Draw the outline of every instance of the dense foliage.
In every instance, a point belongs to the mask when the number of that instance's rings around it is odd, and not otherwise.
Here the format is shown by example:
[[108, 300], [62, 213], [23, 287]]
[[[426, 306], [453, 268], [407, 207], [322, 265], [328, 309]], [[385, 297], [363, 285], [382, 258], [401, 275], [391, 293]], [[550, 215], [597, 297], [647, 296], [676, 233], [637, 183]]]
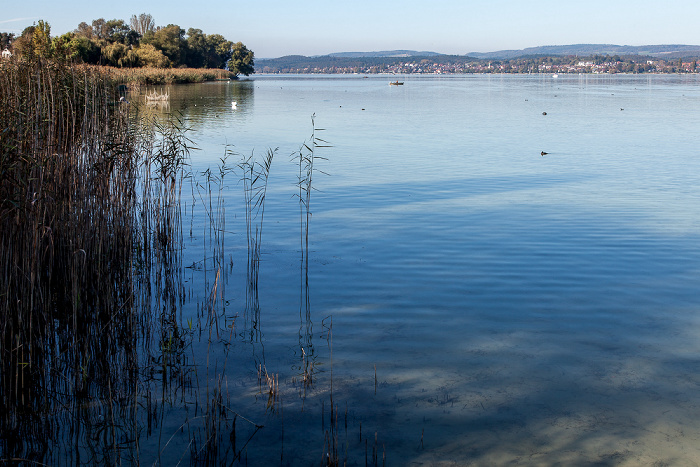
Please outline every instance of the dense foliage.
[[233, 43], [219, 34], [206, 34], [200, 29], [190, 28], [186, 31], [173, 23], [163, 27], [156, 27], [152, 15], [144, 14], [132, 16], [129, 24], [122, 20], [115, 19], [107, 21], [102, 18], [93, 20], [91, 24], [82, 21], [74, 31], [51, 38], [49, 24], [43, 20], [26, 28], [19, 37], [6, 33], [0, 33], [0, 49], [8, 48], [15, 54], [31, 57], [62, 59], [80, 63], [106, 65], [117, 67], [148, 67], [167, 68], [176, 67], [229, 69], [234, 75], [249, 75], [254, 73], [254, 54], [241, 42]]

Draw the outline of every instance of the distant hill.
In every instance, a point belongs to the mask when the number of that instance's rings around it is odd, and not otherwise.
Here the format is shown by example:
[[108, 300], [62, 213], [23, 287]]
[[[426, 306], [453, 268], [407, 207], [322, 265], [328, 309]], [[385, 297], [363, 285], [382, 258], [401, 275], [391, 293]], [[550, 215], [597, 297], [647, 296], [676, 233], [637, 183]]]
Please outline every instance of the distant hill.
[[362, 52], [348, 52], [334, 53], [327, 55], [332, 57], [349, 58], [380, 57], [413, 57], [417, 56], [426, 57], [443, 55], [435, 52], [406, 50], [396, 50], [392, 51]]
[[299, 55], [292, 55], [271, 59], [255, 59], [256, 70], [263, 72], [296, 72], [306, 69], [321, 69], [325, 72], [329, 72], [333, 68], [363, 68], [390, 66], [399, 63], [424, 59], [443, 59], [454, 56], [443, 55], [432, 52], [398, 51], [390, 52], [374, 52], [364, 53], [356, 52], [338, 53], [321, 56], [308, 57]]
[[[657, 59], [666, 61], [679, 59], [692, 60], [700, 60], [700, 45], [666, 45], [624, 46], [609, 44], [576, 44], [572, 45], [534, 47], [517, 50], [506, 50], [484, 53], [473, 52], [465, 55], [447, 55], [434, 52], [403, 50], [368, 52], [346, 52], [310, 57], [299, 55], [293, 55], [270, 59], [256, 59], [256, 71], [263, 73], [422, 73], [437, 72], [441, 73], [468, 72], [496, 72], [504, 68], [491, 68], [491, 61], [519, 61], [508, 65], [508, 72], [529, 72], [541, 57], [548, 57], [560, 61], [569, 61], [575, 58], [602, 56], [617, 56], [623, 61], [645, 63], [649, 59]], [[633, 71], [638, 72], [649, 71], [631, 67], [617, 67], [618, 71]]]
[[[680, 44], [635, 46], [607, 44], [576, 44], [572, 45], [561, 45], [541, 46], [515, 50], [504, 50], [489, 52], [471, 52], [459, 57], [468, 57], [480, 59], [510, 59], [531, 56], [559, 56], [574, 55], [581, 56], [604, 55], [640, 55], [668, 59], [700, 56], [700, 45], [686, 45]], [[441, 53], [429, 51], [399, 50], [391, 51], [357, 52], [341, 52], [309, 57], [300, 55], [294, 55], [276, 58], [256, 58], [256, 63], [276, 61], [292, 61], [297, 62], [306, 61], [310, 62], [320, 59], [332, 58], [337, 59], [372, 58], [440, 57], [446, 55]]]
[[574, 44], [576, 45], [544, 46], [534, 47], [517, 50], [504, 50], [484, 53], [472, 52], [466, 55], [471, 57], [483, 59], [510, 59], [528, 56], [535, 56], [540, 55], [545, 56], [568, 55], [586, 56], [597, 55], [641, 55], [667, 59], [688, 57], [700, 55], [700, 45], [682, 45], [676, 44], [666, 45], [624, 46], [609, 44]]

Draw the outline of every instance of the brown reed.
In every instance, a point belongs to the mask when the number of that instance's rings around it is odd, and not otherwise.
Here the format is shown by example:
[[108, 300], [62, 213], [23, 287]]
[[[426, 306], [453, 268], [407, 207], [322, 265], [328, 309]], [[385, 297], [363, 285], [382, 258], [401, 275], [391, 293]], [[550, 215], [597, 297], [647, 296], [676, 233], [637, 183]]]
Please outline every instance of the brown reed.
[[[75, 463], [69, 450], [51, 449], [47, 439], [75, 434], [86, 451], [100, 453], [93, 461], [108, 464], [138, 460], [138, 440], [134, 440], [138, 402], [147, 405], [148, 430], [165, 408], [151, 403], [150, 391], [157, 387], [162, 396], [185, 385], [187, 375], [182, 332], [175, 313], [183, 299], [181, 255], [180, 193], [189, 149], [185, 126], [174, 116], [164, 121], [142, 117], [137, 106], [119, 101], [119, 82], [107, 68], [71, 65], [40, 59], [14, 59], [0, 61], [0, 300], [0, 460], [42, 458], [42, 462]], [[155, 386], [143, 383], [140, 372], [149, 370], [160, 374]], [[94, 429], [102, 433], [98, 444], [87, 434]], [[69, 453], [67, 458], [50, 458], [52, 453]]]
[[112, 396], [130, 394], [129, 378], [115, 370], [109, 359], [119, 359], [121, 372], [133, 371], [133, 331], [132, 258], [136, 198], [135, 181], [138, 167], [134, 155], [136, 136], [128, 127], [128, 109], [117, 100], [117, 90], [104, 71], [94, 67], [70, 66], [55, 61], [10, 59], [0, 62], [0, 266], [4, 269], [0, 275], [0, 429], [3, 440], [21, 434], [24, 444], [41, 443], [45, 413], [62, 394], [88, 394], [91, 381], [100, 380], [104, 390]]
[[236, 79], [236, 75], [226, 70], [220, 69], [176, 68], [153, 68], [149, 67], [139, 68], [125, 68], [103, 67], [113, 79], [121, 83], [147, 85], [181, 84], [188, 83], [199, 83], [209, 81]]

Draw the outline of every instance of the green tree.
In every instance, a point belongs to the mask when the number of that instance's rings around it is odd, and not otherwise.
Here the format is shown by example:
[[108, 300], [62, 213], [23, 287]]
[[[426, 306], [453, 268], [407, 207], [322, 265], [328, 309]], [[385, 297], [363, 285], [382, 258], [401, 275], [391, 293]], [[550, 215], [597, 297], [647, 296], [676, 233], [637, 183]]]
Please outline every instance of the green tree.
[[248, 49], [242, 42], [238, 42], [232, 46], [232, 54], [231, 58], [227, 63], [229, 70], [237, 76], [241, 74], [248, 76], [254, 72], [254, 53]]
[[67, 45], [68, 47], [69, 57], [73, 60], [90, 64], [95, 64], [99, 63], [101, 52], [100, 48], [91, 40], [81, 35], [73, 33], [68, 33], [63, 36], [69, 38]]
[[187, 43], [184, 37], [185, 31], [176, 25], [170, 24], [151, 33], [147, 33], [141, 40], [141, 44], [150, 44], [161, 51], [169, 59], [173, 66], [178, 66], [186, 61], [187, 53]]
[[211, 35], [204, 34], [201, 29], [190, 28], [187, 32], [187, 57], [186, 62], [187, 66], [195, 68], [203, 67], [210, 68], [225, 68], [232, 55], [233, 42], [227, 40], [221, 35], [217, 34]]
[[120, 43], [129, 46], [138, 44], [140, 36], [139, 33], [131, 29], [129, 25], [122, 20], [113, 19], [106, 23], [106, 31], [107, 35], [106, 40], [111, 43]]
[[34, 30], [33, 36], [32, 40], [35, 54], [40, 57], [45, 58], [50, 58], [52, 55], [52, 50], [50, 32], [50, 25], [46, 22], [42, 20], [39, 20]]
[[128, 53], [130, 49], [125, 45], [118, 42], [107, 44], [102, 50], [102, 54], [108, 65], [119, 67], [130, 66], [133, 59], [128, 59]]
[[88, 26], [85, 22], [80, 23], [77, 30], [75, 32], [88, 38], [96, 41], [103, 47], [108, 43], [121, 43], [127, 45], [134, 45], [138, 43], [139, 35], [136, 31], [132, 30], [123, 20], [114, 19], [106, 21], [103, 17], [92, 21], [92, 26]]
[[100, 18], [92, 21], [92, 35], [94, 39], [106, 40], [108, 33], [108, 29], [107, 22], [104, 18]]
[[202, 31], [201, 29], [189, 28], [187, 32], [187, 50], [188, 50], [186, 63], [188, 67], [197, 68], [204, 67], [208, 53], [208, 47], [206, 35]]
[[[225, 39], [222, 35], [215, 34], [207, 36], [206, 40], [208, 48], [208, 53], [205, 66], [209, 68], [225, 68], [229, 60], [231, 60], [233, 56], [233, 43]], [[251, 54], [251, 66], [252, 64], [252, 56]]]

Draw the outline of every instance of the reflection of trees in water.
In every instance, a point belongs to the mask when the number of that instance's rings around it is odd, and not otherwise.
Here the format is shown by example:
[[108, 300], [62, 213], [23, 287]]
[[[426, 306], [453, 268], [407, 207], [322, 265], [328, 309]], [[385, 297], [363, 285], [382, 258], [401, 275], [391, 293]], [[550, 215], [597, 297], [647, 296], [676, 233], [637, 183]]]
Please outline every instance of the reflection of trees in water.
[[[254, 96], [255, 86], [252, 80], [237, 80], [232, 81], [212, 82], [207, 83], [171, 86], [166, 88], [170, 96], [170, 106], [161, 108], [153, 105], [153, 109], [162, 113], [169, 112], [171, 106], [176, 109], [187, 119], [189, 128], [197, 131], [211, 124], [211, 119], [229, 117], [233, 114], [240, 114], [244, 115], [252, 111], [254, 103]], [[235, 108], [231, 105], [236, 102]]]

